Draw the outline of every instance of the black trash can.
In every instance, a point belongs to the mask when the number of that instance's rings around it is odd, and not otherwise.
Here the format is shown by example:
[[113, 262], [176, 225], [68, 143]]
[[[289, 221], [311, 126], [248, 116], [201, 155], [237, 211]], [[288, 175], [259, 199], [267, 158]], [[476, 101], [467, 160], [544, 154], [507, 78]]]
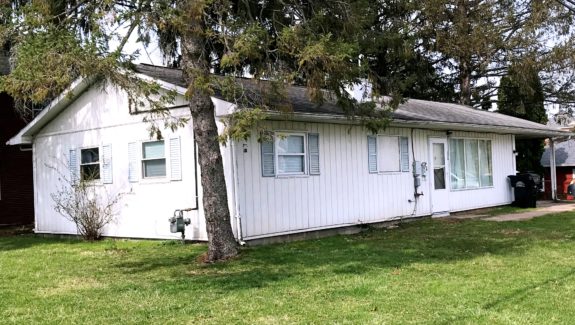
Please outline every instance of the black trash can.
[[516, 175], [510, 175], [507, 177], [511, 180], [511, 185], [514, 189], [514, 194], [515, 198], [514, 205], [523, 208], [536, 207], [536, 202], [538, 194], [542, 187], [542, 179], [540, 175], [530, 172], [525, 172], [523, 173], [519, 173]]

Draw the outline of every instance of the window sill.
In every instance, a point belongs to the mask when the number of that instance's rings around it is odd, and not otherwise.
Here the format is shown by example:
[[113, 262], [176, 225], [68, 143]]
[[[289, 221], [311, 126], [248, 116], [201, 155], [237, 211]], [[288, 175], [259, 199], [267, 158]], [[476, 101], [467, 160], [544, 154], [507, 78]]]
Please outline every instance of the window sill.
[[104, 183], [99, 179], [97, 180], [89, 180], [91, 181], [80, 180], [80, 182], [84, 182], [88, 186], [104, 186]]
[[278, 175], [274, 178], [279, 179], [297, 178], [308, 178], [311, 176], [307, 174], [285, 174], [283, 175]]
[[470, 188], [454, 189], [449, 190], [452, 192], [472, 191], [479, 190], [492, 189], [495, 187], [493, 186], [489, 186], [485, 187], [480, 187]]
[[147, 184], [166, 184], [171, 182], [171, 180], [166, 177], [157, 177], [153, 178], [144, 178], [140, 179], [140, 184], [144, 185]]
[[371, 173], [369, 174], [376, 175], [397, 175], [408, 174], [411, 172], [391, 171], [386, 171], [384, 172], [377, 172]]

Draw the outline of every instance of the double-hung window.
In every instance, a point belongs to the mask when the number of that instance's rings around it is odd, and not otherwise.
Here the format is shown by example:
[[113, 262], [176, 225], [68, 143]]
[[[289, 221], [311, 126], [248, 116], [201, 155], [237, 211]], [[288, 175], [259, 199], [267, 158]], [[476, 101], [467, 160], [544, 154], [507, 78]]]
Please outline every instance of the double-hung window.
[[80, 165], [80, 174], [81, 180], [87, 181], [100, 179], [100, 160], [99, 147], [93, 148], [86, 148], [80, 150], [81, 154]]
[[158, 141], [142, 142], [142, 173], [143, 178], [166, 177], [166, 166], [165, 147], [164, 140]]
[[368, 169], [370, 173], [378, 173], [409, 172], [409, 146], [408, 137], [378, 135], [380, 136], [371, 135], [367, 137], [368, 143]]
[[278, 175], [301, 175], [306, 174], [306, 139], [305, 134], [278, 134], [275, 139], [277, 160], [277, 169]]
[[135, 183], [147, 179], [152, 180], [150, 183], [170, 181], [182, 181], [181, 140], [177, 135], [163, 140], [153, 140], [147, 141], [129, 142], [127, 147], [128, 159], [128, 179], [130, 183]]
[[319, 163], [319, 135], [314, 133], [303, 133], [279, 132], [272, 135], [267, 139], [261, 143], [262, 166], [262, 173], [263, 177], [272, 176], [316, 175], [319, 175], [320, 166]]
[[475, 139], [450, 139], [450, 161], [451, 183], [451, 189], [467, 189], [487, 187], [493, 186], [492, 159], [492, 153], [491, 140]]

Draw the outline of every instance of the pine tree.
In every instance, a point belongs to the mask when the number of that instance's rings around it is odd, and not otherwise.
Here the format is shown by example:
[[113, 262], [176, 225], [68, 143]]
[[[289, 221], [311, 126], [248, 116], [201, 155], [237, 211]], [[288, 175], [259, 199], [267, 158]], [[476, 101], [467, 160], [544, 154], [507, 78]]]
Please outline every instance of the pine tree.
[[[81, 77], [112, 83], [125, 91], [134, 103], [151, 105], [152, 114], [168, 114], [162, 108], [174, 98], [174, 94], [161, 95], [159, 85], [138, 79], [131, 67], [135, 55], [124, 50], [130, 36], [137, 35], [137, 40], [145, 45], [157, 38], [168, 62], [181, 66], [188, 87], [187, 93], [199, 155], [208, 238], [207, 261], [223, 260], [237, 255], [239, 250], [231, 229], [219, 141], [235, 140], [257, 135], [252, 132], [267, 111], [289, 109], [289, 105], [275, 105], [285, 102], [285, 86], [292, 84], [305, 85], [311, 98], [316, 101], [333, 100], [372, 131], [387, 126], [387, 113], [377, 109], [373, 103], [356, 103], [345, 90], [350, 84], [357, 83], [367, 76], [359, 42], [368, 25], [367, 1], [292, 1], [190, 0], [64, 1], [34, 0], [20, 6], [10, 6], [3, 12], [6, 23], [0, 27], [0, 36], [13, 44], [14, 71], [0, 80], [0, 88], [15, 97], [22, 106], [42, 103], [62, 92], [75, 79]], [[218, 136], [211, 97], [217, 90], [240, 109], [229, 121], [225, 133]], [[247, 73], [260, 82], [262, 97], [244, 96], [246, 91], [236, 78]], [[174, 127], [183, 127], [183, 121], [176, 121]], [[214, 78], [212, 71], [225, 77]], [[159, 130], [152, 125], [152, 131], [158, 135]], [[327, 89], [333, 98], [325, 97]]]
[[[533, 70], [529, 65], [523, 65], [517, 64], [510, 68], [509, 73], [501, 79], [498, 96], [498, 112], [508, 115], [544, 124], [547, 122], [547, 117], [544, 102], [545, 99], [542, 85], [537, 71]], [[516, 139], [516, 149], [518, 153], [517, 168], [520, 171], [529, 171], [542, 172], [542, 167], [540, 163], [540, 159], [544, 149], [544, 144], [542, 140], [538, 139]]]
[[412, 26], [420, 41], [419, 51], [433, 62], [439, 74], [455, 83], [461, 104], [477, 106], [489, 106], [488, 102], [497, 92], [497, 81], [503, 76], [507, 75], [512, 62], [520, 61], [528, 63], [536, 70], [541, 72], [546, 102], [562, 103], [569, 105], [575, 104], [574, 88], [575, 46], [573, 35], [575, 26], [574, 22], [575, 14], [557, 1], [536, 1], [482, 0], [478, 1], [456, 0], [424, 0], [417, 2], [413, 15], [415, 22]]

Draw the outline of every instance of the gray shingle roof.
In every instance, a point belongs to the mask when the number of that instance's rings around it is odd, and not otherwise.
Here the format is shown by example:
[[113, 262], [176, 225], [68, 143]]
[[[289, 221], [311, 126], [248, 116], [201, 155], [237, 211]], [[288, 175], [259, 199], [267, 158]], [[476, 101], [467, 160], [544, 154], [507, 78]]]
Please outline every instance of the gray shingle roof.
[[[570, 140], [558, 143], [555, 143], [555, 152], [556, 166], [575, 166], [575, 140]], [[550, 167], [550, 156], [551, 152], [549, 147], [547, 145], [543, 154], [540, 161], [542, 166], [546, 167]]]
[[[498, 133], [512, 133], [525, 136], [549, 136], [570, 135], [570, 133], [563, 131], [558, 128], [537, 123], [497, 113], [475, 109], [464, 105], [409, 99], [395, 110], [392, 115], [392, 119], [396, 122], [450, 125], [451, 130], [468, 129], [472, 127], [489, 127], [496, 133], [498, 127], [509, 129], [504, 132], [502, 131]], [[310, 100], [305, 87], [293, 86], [288, 88], [288, 97], [294, 112], [312, 114], [344, 115], [343, 110], [332, 102], [326, 102], [320, 105]], [[136, 66], [136, 71], [143, 74], [178, 86], [185, 87], [181, 70], [143, 64]], [[255, 83], [249, 79], [239, 79], [243, 84], [249, 88], [255, 89]]]

